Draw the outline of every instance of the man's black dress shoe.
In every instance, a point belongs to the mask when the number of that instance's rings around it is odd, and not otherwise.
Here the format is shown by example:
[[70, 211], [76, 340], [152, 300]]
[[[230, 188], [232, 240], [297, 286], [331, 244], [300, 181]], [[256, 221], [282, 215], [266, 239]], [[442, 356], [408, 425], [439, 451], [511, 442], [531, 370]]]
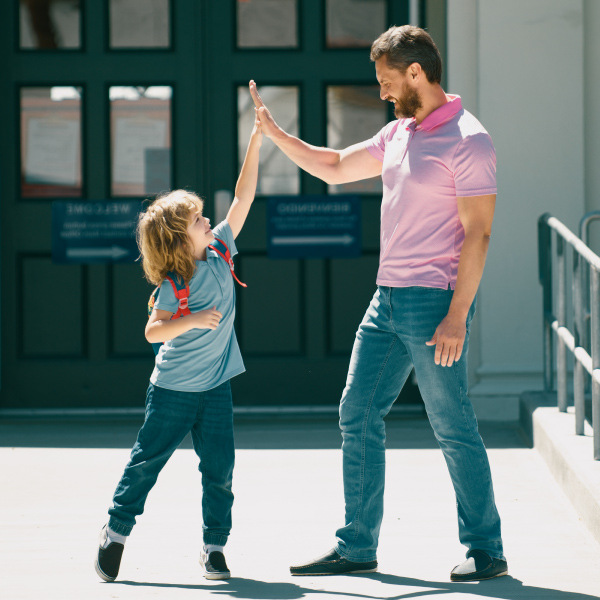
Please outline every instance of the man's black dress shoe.
[[467, 553], [467, 559], [462, 563], [453, 569], [450, 576], [451, 581], [475, 581], [489, 579], [496, 577], [503, 576], [508, 574], [507, 562], [502, 559], [492, 558], [485, 552], [481, 550], [473, 549]]
[[292, 575], [333, 575], [357, 573], [368, 573], [377, 571], [377, 561], [361, 562], [356, 562], [350, 561], [340, 556], [334, 549], [324, 555], [308, 563], [290, 567], [290, 571]]

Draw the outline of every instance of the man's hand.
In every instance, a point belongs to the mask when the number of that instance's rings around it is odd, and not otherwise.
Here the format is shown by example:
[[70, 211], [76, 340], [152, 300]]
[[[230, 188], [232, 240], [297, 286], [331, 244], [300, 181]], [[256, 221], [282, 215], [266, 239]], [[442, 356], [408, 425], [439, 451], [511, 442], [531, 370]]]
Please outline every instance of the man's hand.
[[249, 81], [249, 89], [256, 108], [256, 114], [263, 134], [270, 138], [274, 136], [280, 129], [262, 100], [258, 92], [254, 80]]
[[437, 328], [431, 340], [425, 343], [429, 346], [435, 345], [435, 364], [449, 367], [459, 360], [461, 356], [466, 335], [466, 319], [454, 317], [449, 314], [444, 319]]
[[362, 142], [341, 150], [313, 146], [286, 132], [276, 123], [258, 93], [255, 83], [252, 79], [249, 83], [249, 89], [255, 105], [256, 113], [263, 134], [271, 139], [275, 144], [289, 159], [306, 172], [330, 184], [340, 184], [347, 183], [381, 175], [383, 163], [371, 155]]

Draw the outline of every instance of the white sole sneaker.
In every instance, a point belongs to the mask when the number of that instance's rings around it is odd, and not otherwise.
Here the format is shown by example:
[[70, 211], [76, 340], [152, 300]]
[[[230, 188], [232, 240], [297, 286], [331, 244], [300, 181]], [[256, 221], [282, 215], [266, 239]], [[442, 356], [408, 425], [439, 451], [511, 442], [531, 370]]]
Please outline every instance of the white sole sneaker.
[[208, 555], [202, 551], [199, 561], [203, 569], [205, 578], [211, 580], [222, 580], [229, 579], [231, 575], [226, 563], [224, 555], [220, 552], [212, 552]]
[[119, 571], [124, 545], [117, 542], [112, 542], [108, 543], [106, 524], [101, 531], [96, 559], [94, 564], [96, 572], [101, 579], [107, 582], [111, 582], [115, 581]]

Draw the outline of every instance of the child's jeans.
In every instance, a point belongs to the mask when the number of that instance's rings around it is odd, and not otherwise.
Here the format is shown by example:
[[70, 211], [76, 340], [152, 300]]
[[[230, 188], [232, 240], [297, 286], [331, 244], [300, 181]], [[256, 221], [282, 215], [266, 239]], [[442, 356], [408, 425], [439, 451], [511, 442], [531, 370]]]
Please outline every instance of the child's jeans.
[[231, 387], [228, 381], [215, 388], [204, 392], [180, 392], [149, 385], [147, 394], [145, 420], [132, 451], [130, 460], [116, 489], [113, 500], [114, 505], [109, 510], [109, 527], [114, 531], [123, 535], [129, 535], [136, 521], [135, 517], [143, 512], [147, 495], [154, 485], [161, 470], [187, 434], [191, 432], [194, 448], [200, 460], [199, 469], [202, 475], [202, 489], [203, 540], [205, 544], [225, 545], [231, 528], [231, 510], [233, 502], [232, 481], [234, 461], [233, 417]]

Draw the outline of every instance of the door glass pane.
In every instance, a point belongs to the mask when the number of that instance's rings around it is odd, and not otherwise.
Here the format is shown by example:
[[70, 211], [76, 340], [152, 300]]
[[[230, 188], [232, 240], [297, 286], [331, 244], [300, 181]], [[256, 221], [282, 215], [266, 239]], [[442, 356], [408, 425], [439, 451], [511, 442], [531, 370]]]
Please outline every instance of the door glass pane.
[[[373, 137], [387, 122], [387, 108], [386, 103], [381, 101], [378, 86], [327, 86], [327, 146], [336, 149], [341, 149]], [[328, 189], [331, 194], [352, 192], [375, 193], [380, 193], [382, 189], [381, 177], [339, 185], [329, 185]]]
[[[257, 193], [262, 194], [298, 194], [300, 190], [300, 182], [299, 169], [275, 146], [271, 140], [265, 137], [261, 149]], [[298, 116], [298, 88], [294, 86], [265, 86], [258, 89], [263, 100], [280, 126], [290, 134], [297, 136], [299, 131]], [[246, 85], [238, 88], [238, 158], [240, 168], [244, 159], [249, 138], [255, 119], [254, 105]]]
[[82, 195], [81, 156], [81, 105], [82, 89], [77, 87], [57, 87], [27, 87], [21, 88], [20, 96], [21, 112], [21, 196], [26, 198], [37, 197], [54, 197], [61, 196], [77, 197]]
[[326, 44], [328, 48], [370, 47], [372, 43], [386, 28], [387, 0], [327, 0], [327, 37]]
[[171, 189], [171, 108], [172, 88], [168, 86], [134, 87], [115, 86], [110, 88], [111, 144], [111, 196], [147, 196]]
[[81, 38], [80, 34], [81, 22], [81, 15], [80, 2], [76, 0], [20, 0], [19, 5], [20, 37], [20, 49], [76, 49], [81, 47]]
[[170, 0], [110, 0], [110, 48], [170, 48]]
[[237, 0], [237, 48], [294, 48], [298, 46], [297, 23], [297, 0]]

